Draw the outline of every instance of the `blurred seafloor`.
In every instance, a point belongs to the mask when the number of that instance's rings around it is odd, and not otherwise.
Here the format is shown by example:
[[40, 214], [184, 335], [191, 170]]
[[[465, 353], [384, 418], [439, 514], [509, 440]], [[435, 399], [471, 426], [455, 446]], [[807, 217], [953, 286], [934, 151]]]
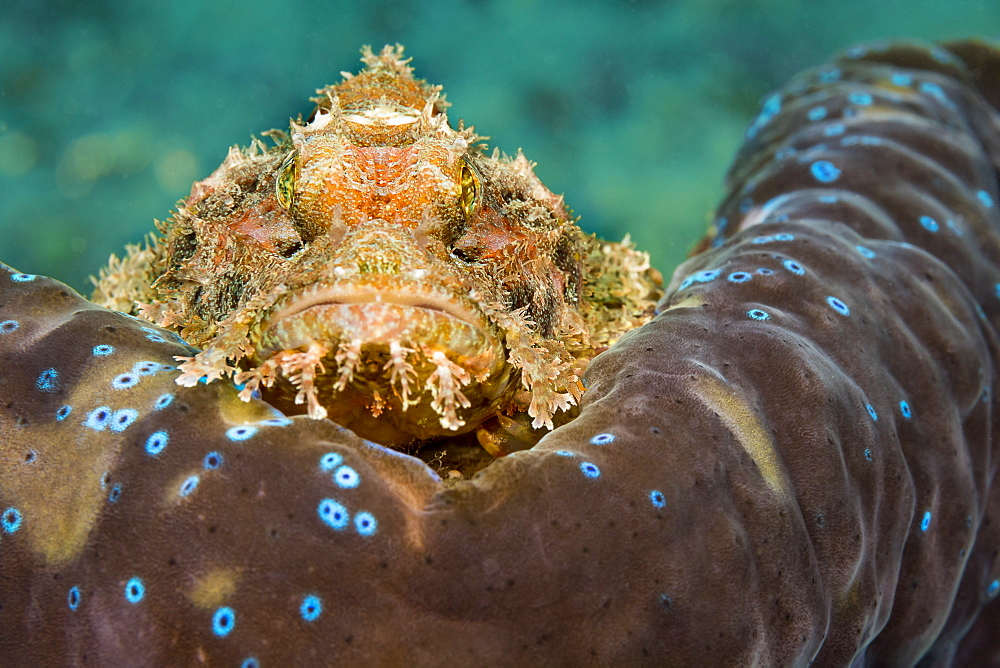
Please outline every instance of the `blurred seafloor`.
[[404, 43], [420, 77], [445, 86], [453, 122], [463, 118], [508, 154], [522, 147], [550, 189], [564, 194], [586, 229], [616, 240], [628, 231], [668, 277], [706, 225], [706, 217], [721, 194], [724, 171], [761, 96], [794, 74], [856, 41], [903, 37], [928, 39], [1000, 35], [1000, 3], [995, 0], [794, 2], [790, 0], [562, 1], [496, 0], [425, 2], [214, 2], [128, 3], [117, 0], [35, 2], [2, 0], [0, 4], [0, 259], [26, 272], [54, 275], [89, 294], [88, 277], [127, 242], [137, 241], [225, 156], [228, 148], [311, 109], [307, 99], [317, 87], [339, 80], [341, 70], [357, 71], [359, 46]]

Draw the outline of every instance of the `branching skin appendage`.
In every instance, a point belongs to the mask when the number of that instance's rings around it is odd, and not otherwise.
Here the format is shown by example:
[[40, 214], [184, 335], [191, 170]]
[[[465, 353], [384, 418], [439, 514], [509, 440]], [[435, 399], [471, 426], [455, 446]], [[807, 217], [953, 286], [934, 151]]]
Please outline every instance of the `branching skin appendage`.
[[537, 179], [527, 158], [488, 154], [472, 128], [449, 126], [440, 88], [416, 79], [399, 46], [363, 52], [364, 70], [320, 91], [309, 118], [292, 122], [288, 132], [271, 131], [274, 148], [255, 140], [247, 150], [233, 149], [215, 173], [199, 183], [144, 247], [130, 247], [123, 261], [113, 257], [96, 282], [94, 301], [172, 329], [202, 351], [182, 363], [181, 385], [232, 377], [248, 398], [256, 391], [287, 411], [330, 418], [377, 442], [402, 447], [476, 431], [480, 443], [495, 456], [532, 445], [542, 434], [570, 418], [583, 389], [579, 378], [591, 359], [629, 330], [648, 322], [661, 292], [659, 275], [629, 242], [605, 243], [582, 232], [562, 202]]

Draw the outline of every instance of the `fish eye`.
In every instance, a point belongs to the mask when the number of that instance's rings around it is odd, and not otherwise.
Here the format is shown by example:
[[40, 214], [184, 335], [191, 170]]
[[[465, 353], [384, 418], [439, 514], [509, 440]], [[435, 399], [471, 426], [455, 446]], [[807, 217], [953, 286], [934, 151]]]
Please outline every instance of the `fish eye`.
[[463, 161], [462, 165], [460, 179], [461, 191], [459, 202], [464, 216], [467, 219], [471, 218], [475, 212], [478, 205], [480, 184], [479, 176], [475, 171], [467, 162]]
[[298, 176], [298, 164], [296, 151], [292, 151], [284, 158], [278, 171], [275, 187], [277, 199], [280, 205], [287, 211], [291, 213], [293, 209], [295, 189]]

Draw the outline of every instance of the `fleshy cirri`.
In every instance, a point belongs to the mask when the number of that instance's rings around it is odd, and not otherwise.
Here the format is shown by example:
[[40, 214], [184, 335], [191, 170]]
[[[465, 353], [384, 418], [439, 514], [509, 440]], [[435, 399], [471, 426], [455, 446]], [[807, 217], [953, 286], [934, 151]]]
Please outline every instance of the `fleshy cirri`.
[[329, 417], [384, 445], [405, 446], [478, 429], [479, 441], [494, 455], [531, 445], [575, 406], [582, 392], [579, 376], [592, 358], [628, 330], [649, 321], [661, 292], [659, 275], [629, 243], [605, 243], [582, 232], [561, 201], [538, 180], [525, 156], [488, 155], [473, 128], [450, 127], [440, 89], [415, 78], [401, 47], [386, 47], [377, 55], [364, 50], [364, 70], [320, 91], [308, 121], [293, 121], [288, 132], [271, 131], [274, 148], [257, 141], [247, 150], [235, 149], [209, 178], [197, 183], [158, 237], [104, 270], [93, 298], [103, 305], [134, 313], [177, 332], [203, 351], [181, 364], [183, 385], [234, 375], [247, 400], [256, 390], [291, 413], [303, 402], [310, 418]]
[[[56, 281], [0, 266], [0, 660], [3, 665], [439, 665], [997, 665], [1000, 610], [1000, 377], [1000, 192], [1000, 50], [980, 42], [941, 45], [885, 44], [853, 48], [766, 98], [728, 177], [726, 197], [697, 253], [675, 271], [653, 320], [628, 332], [586, 366], [578, 416], [544, 436], [533, 447], [492, 460], [476, 476], [448, 483], [420, 459], [361, 437], [327, 419], [291, 416], [225, 382], [178, 385], [175, 357], [198, 360], [198, 350], [165, 329], [91, 303]], [[258, 196], [285, 207], [308, 168], [289, 178], [288, 156], [241, 155], [233, 161], [274, 160]], [[178, 272], [139, 250], [122, 267]]]

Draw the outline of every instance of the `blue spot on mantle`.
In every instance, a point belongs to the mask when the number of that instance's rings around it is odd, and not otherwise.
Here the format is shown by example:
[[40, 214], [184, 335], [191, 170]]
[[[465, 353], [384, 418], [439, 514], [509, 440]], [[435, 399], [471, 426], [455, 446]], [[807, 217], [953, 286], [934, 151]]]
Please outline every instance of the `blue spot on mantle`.
[[145, 592], [145, 588], [141, 579], [137, 577], [132, 577], [126, 584], [124, 592], [126, 600], [133, 604], [139, 603], [144, 598]]
[[350, 518], [348, 511], [344, 506], [332, 499], [323, 499], [318, 506], [318, 513], [323, 522], [332, 528], [339, 531], [343, 529], [348, 525]]
[[22, 516], [20, 511], [14, 507], [10, 507], [5, 510], [0, 518], [0, 526], [2, 526], [4, 532], [11, 534], [17, 531], [20, 527], [22, 523]]
[[598, 434], [591, 438], [591, 444], [596, 445], [606, 445], [610, 444], [614, 442], [615, 438], [614, 434], [608, 433], [602, 433]]
[[333, 480], [339, 487], [347, 489], [357, 487], [360, 482], [360, 476], [353, 468], [343, 465], [338, 468], [333, 475]]
[[68, 607], [74, 611], [78, 608], [81, 601], [81, 593], [79, 587], [75, 586], [68, 591], [67, 599]]
[[837, 180], [841, 174], [841, 170], [835, 166], [832, 162], [825, 160], [815, 161], [809, 168], [814, 178], [823, 183], [829, 183]]
[[57, 370], [52, 367], [41, 372], [36, 381], [36, 386], [38, 390], [45, 392], [56, 392], [59, 388], [59, 374]]
[[218, 636], [223, 637], [229, 634], [234, 629], [236, 618], [235, 611], [230, 607], [219, 607], [213, 615], [212, 624], [213, 632]]
[[358, 533], [363, 536], [369, 536], [374, 534], [377, 530], [377, 520], [371, 513], [365, 512], [358, 512], [355, 517], [355, 527]]
[[315, 595], [307, 595], [303, 600], [300, 607], [300, 615], [304, 621], [311, 622], [317, 619], [322, 612], [322, 603], [320, 598]]
[[257, 428], [252, 426], [239, 426], [228, 429], [226, 432], [226, 437], [233, 441], [242, 441], [248, 439], [258, 432]]

